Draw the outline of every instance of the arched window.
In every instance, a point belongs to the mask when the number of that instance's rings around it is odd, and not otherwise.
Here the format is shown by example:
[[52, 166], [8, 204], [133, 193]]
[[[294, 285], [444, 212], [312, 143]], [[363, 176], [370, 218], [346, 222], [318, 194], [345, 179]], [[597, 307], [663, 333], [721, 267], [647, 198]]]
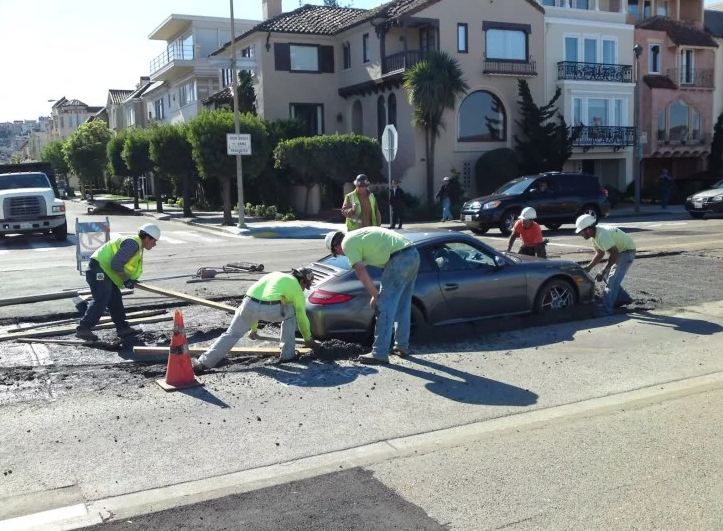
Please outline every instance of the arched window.
[[701, 116], [699, 112], [695, 109], [691, 107], [691, 111], [690, 132], [691, 140], [700, 140], [701, 124]]
[[458, 119], [458, 142], [483, 142], [504, 141], [506, 137], [506, 116], [503, 104], [495, 95], [487, 91], [481, 90], [469, 94], [460, 105]]
[[396, 126], [397, 122], [397, 104], [396, 95], [393, 93], [391, 93], [388, 98], [387, 109], [388, 119], [388, 123]]
[[363, 113], [362, 105], [360, 100], [356, 100], [352, 106], [352, 132], [358, 134], [364, 134]]
[[657, 139], [661, 141], [666, 141], [666, 114], [665, 110], [658, 111], [657, 122]]
[[689, 107], [682, 100], [677, 100], [669, 106], [669, 130], [670, 140], [677, 142], [688, 140], [689, 116]]

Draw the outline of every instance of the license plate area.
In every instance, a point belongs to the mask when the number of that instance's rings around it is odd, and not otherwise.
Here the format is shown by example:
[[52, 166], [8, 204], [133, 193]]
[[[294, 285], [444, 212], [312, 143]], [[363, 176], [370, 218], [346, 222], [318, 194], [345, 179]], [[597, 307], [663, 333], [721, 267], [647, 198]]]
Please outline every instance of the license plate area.
[[694, 201], [693, 205], [695, 209], [702, 209], [703, 207], [703, 202], [699, 201], [695, 202]]
[[474, 216], [471, 215], [465, 215], [464, 217], [464, 221], [472, 221], [472, 217]]

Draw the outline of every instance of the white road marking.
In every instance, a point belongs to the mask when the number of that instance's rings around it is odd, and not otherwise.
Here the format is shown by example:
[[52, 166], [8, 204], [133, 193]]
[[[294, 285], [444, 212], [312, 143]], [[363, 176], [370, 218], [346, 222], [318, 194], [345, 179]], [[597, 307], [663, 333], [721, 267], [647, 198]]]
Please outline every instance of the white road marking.
[[196, 241], [200, 241], [206, 243], [221, 243], [222, 241], [221, 239], [203, 236], [199, 234], [189, 232], [184, 234], [184, 236], [191, 239]]
[[167, 243], [175, 245], [177, 244], [181, 244], [188, 243], [181, 240], [176, 239], [169, 237], [164, 233], [162, 236], [161, 243], [163, 244]]

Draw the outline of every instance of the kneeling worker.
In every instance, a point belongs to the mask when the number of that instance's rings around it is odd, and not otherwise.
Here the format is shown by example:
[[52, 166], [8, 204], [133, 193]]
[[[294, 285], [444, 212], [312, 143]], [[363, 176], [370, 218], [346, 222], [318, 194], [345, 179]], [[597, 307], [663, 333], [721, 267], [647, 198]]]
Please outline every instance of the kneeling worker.
[[258, 321], [281, 323], [280, 361], [290, 361], [296, 359], [295, 344], [295, 332], [297, 325], [307, 347], [316, 349], [318, 344], [311, 336], [309, 319], [306, 314], [304, 290], [310, 288], [313, 281], [313, 271], [308, 268], [292, 269], [291, 274], [280, 272], [273, 272], [266, 274], [248, 288], [245, 298], [236, 312], [227, 331], [220, 336], [205, 353], [198, 358], [192, 360], [194, 371], [199, 372], [216, 366], [248, 330], [255, 332]]
[[138, 334], [139, 330], [131, 328], [128, 323], [120, 289], [124, 287], [131, 290], [143, 272], [143, 251], [154, 248], [162, 233], [156, 224], [145, 224], [140, 227], [137, 236], [121, 237], [104, 244], [93, 253], [86, 275], [86, 280], [90, 288], [93, 299], [76, 329], [76, 337], [97, 342], [98, 338], [91, 330], [99, 321], [104, 311], [109, 308], [111, 318], [116, 327], [118, 336], [122, 338]]
[[541, 227], [536, 221], [537, 216], [535, 208], [530, 207], [526, 207], [522, 211], [518, 219], [515, 223], [509, 239], [507, 251], [510, 252], [514, 242], [520, 235], [524, 244], [520, 247], [519, 254], [534, 256], [536, 255], [541, 258], [546, 258], [546, 241], [543, 240]]

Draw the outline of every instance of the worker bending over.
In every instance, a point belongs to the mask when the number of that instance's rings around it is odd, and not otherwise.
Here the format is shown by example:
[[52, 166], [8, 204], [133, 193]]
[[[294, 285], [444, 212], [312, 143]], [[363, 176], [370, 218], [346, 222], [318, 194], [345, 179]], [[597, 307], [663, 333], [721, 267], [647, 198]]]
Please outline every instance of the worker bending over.
[[311, 336], [309, 319], [306, 314], [304, 290], [310, 288], [314, 278], [313, 271], [308, 268], [293, 269], [290, 274], [279, 272], [272, 272], [265, 275], [249, 287], [227, 330], [214, 342], [208, 350], [197, 359], [193, 359], [193, 368], [196, 373], [215, 367], [248, 330], [252, 331], [251, 337], [255, 337], [258, 321], [281, 324], [280, 361], [289, 361], [297, 359], [295, 348], [295, 332], [297, 325], [307, 347], [316, 349], [318, 344]]
[[541, 258], [546, 258], [546, 242], [542, 236], [542, 230], [540, 226], [536, 221], [537, 216], [535, 208], [529, 207], [525, 207], [522, 211], [518, 219], [514, 225], [508, 243], [507, 252], [511, 251], [514, 242], [520, 235], [523, 243], [519, 250], [519, 254], [533, 256], [537, 256]]

